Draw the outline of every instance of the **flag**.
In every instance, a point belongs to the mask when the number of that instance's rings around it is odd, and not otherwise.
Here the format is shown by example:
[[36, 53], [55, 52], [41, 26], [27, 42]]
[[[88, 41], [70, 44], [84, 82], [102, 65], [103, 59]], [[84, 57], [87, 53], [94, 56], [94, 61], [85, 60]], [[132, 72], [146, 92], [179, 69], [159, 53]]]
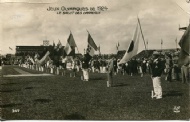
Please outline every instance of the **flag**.
[[190, 61], [190, 45], [189, 47], [190, 41], [190, 24], [187, 28], [187, 29], [183, 35], [179, 42], [179, 45], [181, 48], [178, 62], [180, 66], [181, 65], [188, 64]]
[[119, 45], [120, 47], [119, 41], [116, 45], [116, 49], [119, 50]]
[[60, 39], [57, 45], [57, 49], [61, 49], [62, 47], [62, 43], [61, 45]]
[[163, 44], [163, 40], [161, 38], [161, 46]]
[[35, 53], [34, 58], [35, 61], [37, 61], [40, 56], [38, 53]]
[[180, 27], [179, 30], [187, 30], [187, 27]]
[[69, 55], [71, 53], [72, 49], [68, 42], [67, 43], [64, 49], [67, 55]]
[[86, 53], [90, 55], [91, 56], [93, 56], [96, 50], [97, 52], [98, 48], [94, 41], [89, 33], [88, 34], [88, 45], [86, 51]]
[[64, 49], [67, 55], [69, 55], [74, 48], [78, 46], [76, 44], [74, 38], [71, 32], [70, 33], [70, 34], [67, 40], [67, 43]]
[[32, 57], [29, 57], [29, 59], [34, 65], [34, 61]]
[[77, 47], [76, 43], [75, 42], [74, 38], [71, 32], [70, 31], [69, 39], [68, 37], [68, 42], [71, 47]]
[[119, 64], [125, 63], [131, 59], [131, 58], [137, 54], [139, 42], [140, 30], [140, 25], [138, 21], [136, 28], [132, 39], [127, 49], [125, 54], [121, 60], [120, 60]]
[[14, 50], [10, 47], [9, 48], [10, 50]]
[[42, 64], [46, 59], [49, 55], [50, 53], [48, 50], [45, 55], [39, 60], [39, 63]]

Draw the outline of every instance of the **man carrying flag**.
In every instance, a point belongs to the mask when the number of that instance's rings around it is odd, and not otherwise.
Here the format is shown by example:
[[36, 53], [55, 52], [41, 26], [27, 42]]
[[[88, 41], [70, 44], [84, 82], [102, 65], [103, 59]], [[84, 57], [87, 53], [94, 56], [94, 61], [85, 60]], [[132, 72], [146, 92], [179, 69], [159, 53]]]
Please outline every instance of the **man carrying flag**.
[[93, 56], [96, 50], [97, 52], [98, 48], [94, 41], [88, 31], [88, 45], [86, 50], [86, 54], [85, 54], [83, 59], [82, 64], [83, 77], [84, 81], [88, 81], [89, 79], [89, 74], [88, 70], [89, 66], [89, 62]]

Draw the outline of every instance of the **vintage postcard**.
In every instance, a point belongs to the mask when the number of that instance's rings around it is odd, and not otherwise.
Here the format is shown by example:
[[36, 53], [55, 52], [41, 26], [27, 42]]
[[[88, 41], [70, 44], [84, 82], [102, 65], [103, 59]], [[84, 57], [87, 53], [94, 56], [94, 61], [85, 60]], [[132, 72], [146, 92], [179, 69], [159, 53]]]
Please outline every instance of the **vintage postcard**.
[[0, 103], [0, 116], [1, 120], [139, 120], [189, 120], [189, 109], [190, 51], [190, 21], [189, 0], [0, 0]]

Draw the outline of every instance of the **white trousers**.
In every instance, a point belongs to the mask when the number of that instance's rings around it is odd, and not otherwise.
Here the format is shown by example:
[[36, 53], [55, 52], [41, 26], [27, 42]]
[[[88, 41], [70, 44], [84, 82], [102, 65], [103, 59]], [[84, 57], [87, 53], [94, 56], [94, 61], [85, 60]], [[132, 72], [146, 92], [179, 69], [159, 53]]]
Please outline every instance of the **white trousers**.
[[83, 69], [83, 74], [84, 80], [89, 80], [89, 74], [88, 69]]
[[78, 73], [80, 70], [80, 66], [77, 65], [76, 68]]
[[102, 73], [106, 73], [106, 67], [103, 67], [102, 69]]
[[50, 73], [53, 73], [53, 68], [50, 68]]
[[161, 77], [153, 77], [152, 80], [153, 80], [153, 84], [154, 92], [156, 97], [162, 97], [162, 92], [161, 81]]
[[92, 71], [94, 74], [95, 70], [94, 66], [92, 66], [92, 67]]
[[101, 65], [100, 67], [100, 73], [104, 72], [103, 71], [103, 67]]

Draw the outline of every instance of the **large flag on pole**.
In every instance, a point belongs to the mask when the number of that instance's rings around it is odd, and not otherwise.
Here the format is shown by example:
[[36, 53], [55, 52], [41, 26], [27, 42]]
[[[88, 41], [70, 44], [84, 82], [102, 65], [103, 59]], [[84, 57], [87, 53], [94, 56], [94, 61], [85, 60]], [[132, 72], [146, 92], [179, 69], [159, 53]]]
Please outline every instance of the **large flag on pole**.
[[69, 43], [67, 41], [67, 43], [64, 49], [67, 55], [69, 55], [71, 53], [72, 49]]
[[93, 39], [89, 33], [88, 31], [88, 47], [87, 45], [86, 53], [90, 55], [92, 57], [94, 55], [95, 51], [99, 50], [98, 49], [98, 48]]
[[67, 55], [69, 55], [73, 49], [74, 48], [78, 46], [76, 44], [74, 38], [71, 32], [70, 33], [68, 40], [67, 38], [67, 43], [64, 49]]
[[127, 48], [126, 52], [122, 59], [120, 60], [119, 64], [125, 63], [131, 59], [131, 58], [137, 54], [138, 50], [139, 41], [140, 31], [140, 26], [138, 21], [136, 28], [132, 39], [128, 47]]
[[189, 47], [190, 43], [190, 23], [189, 26], [188, 25], [187, 29], [180, 40], [179, 45], [181, 48], [181, 49], [178, 62], [180, 66], [181, 65], [188, 64], [190, 61], [190, 45]]

